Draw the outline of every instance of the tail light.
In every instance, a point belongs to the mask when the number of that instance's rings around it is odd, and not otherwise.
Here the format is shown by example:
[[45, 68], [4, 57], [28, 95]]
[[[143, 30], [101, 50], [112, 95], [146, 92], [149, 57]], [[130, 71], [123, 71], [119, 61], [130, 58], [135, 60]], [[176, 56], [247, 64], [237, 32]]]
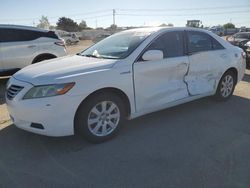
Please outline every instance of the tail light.
[[246, 53], [245, 52], [241, 52], [242, 57], [245, 59], [246, 59]]
[[65, 42], [62, 40], [55, 42], [56, 45], [65, 47]]

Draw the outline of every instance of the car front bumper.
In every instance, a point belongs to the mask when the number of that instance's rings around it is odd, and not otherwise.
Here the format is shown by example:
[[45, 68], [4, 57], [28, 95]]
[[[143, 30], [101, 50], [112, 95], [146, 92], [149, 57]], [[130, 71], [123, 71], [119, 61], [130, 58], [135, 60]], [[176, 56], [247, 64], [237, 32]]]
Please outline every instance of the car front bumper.
[[[25, 87], [11, 100], [6, 97], [7, 108], [9, 112], [11, 118], [13, 122], [17, 127], [27, 131], [42, 135], [59, 137], [57, 136], [68, 136], [74, 134], [74, 117], [78, 107], [81, 102], [82, 97], [75, 97], [64, 95], [53, 97], [34, 99], [30, 99], [24, 100], [22, 99], [24, 95], [33, 85], [25, 82], [19, 81], [12, 77], [7, 85], [16, 85]], [[38, 125], [42, 125], [43, 129], [32, 126], [33, 124]]]

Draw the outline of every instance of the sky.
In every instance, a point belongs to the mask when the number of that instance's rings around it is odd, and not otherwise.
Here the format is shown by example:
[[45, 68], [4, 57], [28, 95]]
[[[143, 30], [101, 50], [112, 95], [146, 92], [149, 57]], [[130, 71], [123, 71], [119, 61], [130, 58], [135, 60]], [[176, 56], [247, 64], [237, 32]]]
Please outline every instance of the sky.
[[155, 0], [151, 1], [141, 0], [127, 0], [125, 1], [113, 0], [44, 0], [40, 1], [32, 0], [0, 0], [0, 24], [11, 24], [37, 26], [42, 15], [47, 16], [51, 25], [56, 25], [58, 18], [63, 16], [68, 17], [79, 23], [81, 20], [85, 20], [90, 27], [109, 27], [113, 22], [113, 9], [115, 9], [115, 23], [119, 26], [157, 26], [163, 23], [171, 23], [175, 26], [185, 26], [187, 20], [197, 19], [202, 21], [203, 25], [209, 27], [218, 25], [222, 25], [226, 23], [231, 22], [238, 27], [245, 26], [250, 28], [250, 0], [209, 0], [205, 1], [199, 0]]

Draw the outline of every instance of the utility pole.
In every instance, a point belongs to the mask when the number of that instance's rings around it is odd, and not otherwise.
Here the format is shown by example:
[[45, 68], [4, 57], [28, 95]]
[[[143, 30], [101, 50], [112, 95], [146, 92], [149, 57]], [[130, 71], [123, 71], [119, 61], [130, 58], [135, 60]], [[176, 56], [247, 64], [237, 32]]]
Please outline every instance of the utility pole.
[[115, 17], [116, 11], [117, 10], [113, 9], [113, 25], [115, 25]]

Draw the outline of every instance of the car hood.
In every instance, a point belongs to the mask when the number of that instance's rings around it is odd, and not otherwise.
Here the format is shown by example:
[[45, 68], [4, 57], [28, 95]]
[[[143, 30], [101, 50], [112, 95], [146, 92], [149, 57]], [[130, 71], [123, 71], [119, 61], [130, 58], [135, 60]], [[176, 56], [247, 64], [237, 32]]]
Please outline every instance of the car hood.
[[104, 59], [92, 58], [75, 55], [73, 56], [69, 56], [48, 60], [35, 64], [28, 66], [14, 74], [14, 78], [18, 80], [30, 83], [34, 85], [39, 85], [51, 83], [57, 83], [59, 79], [69, 78], [73, 78], [73, 77], [100, 70], [104, 70], [112, 68], [117, 61], [118, 60]]

